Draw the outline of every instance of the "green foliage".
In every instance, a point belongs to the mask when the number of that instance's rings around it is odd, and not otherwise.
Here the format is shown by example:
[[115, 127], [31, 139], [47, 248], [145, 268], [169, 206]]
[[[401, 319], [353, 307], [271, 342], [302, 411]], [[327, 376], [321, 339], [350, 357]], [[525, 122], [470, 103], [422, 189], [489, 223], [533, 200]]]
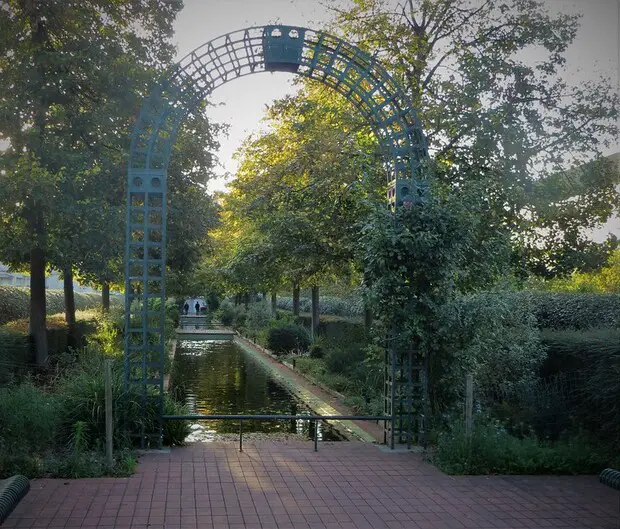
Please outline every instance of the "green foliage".
[[311, 358], [319, 359], [323, 357], [325, 353], [324, 346], [320, 338], [314, 341], [311, 345], [309, 349], [309, 354]]
[[332, 373], [341, 374], [350, 374], [361, 365], [365, 358], [365, 348], [358, 343], [345, 342], [345, 340], [330, 344], [326, 347], [326, 351], [324, 359], [326, 368]]
[[[189, 421], [174, 420], [164, 421], [163, 435], [164, 437], [163, 441], [165, 446], [182, 446], [186, 438], [191, 432]], [[164, 415], [188, 415], [189, 411], [186, 405], [177, 401], [167, 393], [164, 399]]]
[[366, 262], [366, 279], [370, 285], [368, 296], [374, 315], [373, 332], [376, 346], [383, 347], [388, 336], [395, 351], [409, 351], [413, 346], [418, 364], [426, 357], [433, 360], [441, 346], [441, 322], [449, 304], [456, 296], [456, 287], [463, 291], [479, 287], [501, 276], [508, 262], [506, 232], [498, 229], [486, 233], [483, 239], [479, 239], [480, 230], [485, 230], [480, 212], [486, 208], [472, 188], [462, 190], [459, 194], [448, 192], [435, 180], [429, 178], [427, 189], [422, 188], [418, 202], [410, 207], [402, 207], [393, 214], [381, 208], [363, 229], [362, 243]]
[[243, 323], [244, 330], [251, 336], [256, 337], [262, 329], [266, 329], [271, 323], [273, 319], [270, 307], [263, 302], [255, 302], [250, 305], [246, 313], [245, 321]]
[[28, 379], [19, 384], [0, 388], [0, 440], [0, 452], [5, 453], [22, 454], [39, 453], [53, 447], [56, 440], [55, 435], [61, 420], [59, 414], [61, 404], [57, 396], [48, 392], [41, 388], [36, 386]]
[[[319, 300], [319, 314], [324, 315], [351, 316], [363, 316], [364, 312], [364, 302], [361, 296], [352, 297], [348, 299], [344, 299], [332, 296], [321, 296]], [[285, 310], [292, 311], [293, 307], [293, 298], [289, 296], [279, 296], [277, 300], [278, 308]], [[311, 312], [311, 299], [306, 297], [300, 297], [300, 312]]]
[[567, 395], [568, 406], [559, 411], [559, 415], [569, 415], [568, 419], [602, 439], [614, 440], [620, 438], [620, 410], [617, 405], [620, 400], [620, 329], [598, 329], [587, 331], [558, 331], [546, 330], [541, 334], [548, 351], [547, 370], [569, 376], [572, 382]]
[[88, 451], [77, 454], [69, 447], [65, 452], [50, 455], [41, 461], [36, 459], [26, 464], [38, 463], [38, 475], [24, 474], [30, 477], [47, 477], [71, 479], [92, 478], [107, 476], [120, 477], [127, 477], [133, 474], [137, 465], [136, 455], [126, 449], [114, 454], [114, 464], [111, 472], [107, 467], [107, 463], [104, 455], [99, 452]]
[[[218, 309], [215, 313], [215, 317], [225, 326], [231, 326], [236, 330], [244, 330], [246, 327], [246, 320], [248, 316], [244, 306], [240, 305], [235, 306], [233, 303], [228, 300], [223, 300]], [[253, 317], [256, 324], [262, 317], [257, 312]], [[254, 310], [259, 311], [259, 309], [255, 309]]]
[[[87, 348], [81, 355], [78, 362], [56, 383], [56, 390], [59, 397], [59, 434], [61, 438], [69, 438], [75, 425], [77, 421], [84, 422], [90, 435], [91, 443], [89, 448], [101, 448], [105, 435], [105, 403], [104, 358], [96, 351]], [[133, 386], [125, 387], [122, 375], [122, 363], [118, 359], [113, 370], [112, 387], [113, 397], [115, 446], [128, 449], [133, 445], [129, 434], [139, 432], [142, 425], [148, 426], [154, 422], [156, 411], [148, 409], [143, 413], [140, 389]]]
[[467, 437], [463, 424], [459, 422], [448, 431], [441, 433], [438, 437], [437, 449], [433, 461], [441, 470], [450, 474], [594, 474], [609, 466], [617, 465], [620, 461], [616, 451], [594, 442], [583, 435], [553, 443], [530, 436], [519, 438], [510, 435], [499, 422], [475, 422], [471, 437]]
[[[619, 96], [608, 76], [582, 83], [564, 76], [565, 53], [578, 34], [579, 13], [550, 13], [544, 1], [492, 0], [479, 4], [442, 0], [401, 2], [401, 10], [384, 0], [357, 0], [336, 11], [331, 28], [378, 58], [411, 97], [426, 133], [432, 140], [434, 158], [443, 168], [437, 175], [448, 187], [462, 189], [475, 181], [482, 185], [490, 207], [481, 213], [487, 227], [509, 226], [513, 234], [513, 271], [544, 276], [564, 275], [576, 269], [590, 269], [602, 263], [617, 243], [613, 235], [603, 244], [591, 241], [587, 231], [601, 225], [617, 212], [619, 172], [606, 160], [599, 158], [602, 152], [614, 146], [618, 133]], [[536, 68], [527, 60], [525, 50], [538, 49]], [[475, 236], [485, 238], [484, 229]]]
[[267, 347], [273, 352], [277, 354], [289, 353], [295, 351], [307, 351], [311, 342], [310, 336], [305, 327], [293, 324], [284, 323], [269, 329], [267, 336]]
[[453, 298], [442, 309], [438, 316], [436, 347], [431, 354], [430, 365], [430, 383], [431, 401], [435, 412], [439, 413], [454, 406], [462, 396], [461, 388], [467, 374], [473, 374], [477, 391], [488, 392], [495, 390], [507, 390], [514, 387], [534, 383], [546, 354], [540, 340], [540, 336], [533, 313], [523, 299], [509, 292], [498, 290]]
[[5, 384], [14, 376], [26, 373], [26, 367], [30, 359], [30, 353], [29, 355], [30, 345], [28, 339], [23, 333], [2, 328], [0, 328], [0, 385]]
[[235, 319], [236, 313], [235, 307], [229, 300], [223, 300], [216, 312], [216, 316], [224, 326], [232, 326]]
[[124, 309], [120, 307], [111, 307], [110, 312], [98, 314], [97, 321], [96, 330], [88, 335], [88, 343], [96, 344], [104, 356], [110, 357], [122, 354], [123, 348], [122, 339], [124, 324]]
[[[28, 318], [29, 314], [30, 292], [28, 288], [12, 287], [0, 286], [0, 324], [24, 318]], [[62, 290], [52, 290], [48, 289], [46, 292], [46, 306], [47, 314], [51, 315], [64, 312], [65, 308], [64, 303], [64, 295]], [[101, 303], [101, 295], [98, 293], [83, 293], [75, 292], [75, 299], [76, 310], [84, 310], [98, 307]]]
[[[103, 357], [99, 351], [87, 348], [65, 364], [59, 364], [60, 374], [51, 387], [47, 389], [33, 385], [29, 380], [0, 388], [0, 462], [0, 478], [16, 473], [22, 473], [30, 477], [42, 477], [46, 476], [74, 478], [109, 475], [103, 453], [105, 434], [105, 394]], [[141, 388], [125, 388], [122, 375], [122, 361], [118, 358], [113, 365], [112, 383], [114, 418], [114, 446], [118, 450], [112, 475], [131, 475], [137, 462], [131, 452], [135, 442], [131, 435], [139, 432], [141, 425], [150, 430], [155, 427], [158, 410], [155, 402], [145, 411], [142, 407]], [[189, 432], [189, 425], [184, 421], [169, 422], [164, 427], [164, 443], [173, 446], [181, 445]], [[164, 412], [171, 414], [186, 414], [187, 408], [165, 395]]]
[[620, 250], [616, 249], [610, 256], [606, 264], [599, 270], [591, 272], [583, 272], [575, 271], [567, 277], [555, 278], [546, 281], [538, 279], [530, 279], [527, 284], [528, 288], [540, 289], [555, 292], [590, 293], [611, 293], [620, 294]]
[[612, 294], [553, 292], [521, 292], [514, 295], [523, 298], [523, 303], [529, 304], [537, 319], [540, 328], [557, 329], [587, 329], [601, 327], [620, 327], [620, 295]]

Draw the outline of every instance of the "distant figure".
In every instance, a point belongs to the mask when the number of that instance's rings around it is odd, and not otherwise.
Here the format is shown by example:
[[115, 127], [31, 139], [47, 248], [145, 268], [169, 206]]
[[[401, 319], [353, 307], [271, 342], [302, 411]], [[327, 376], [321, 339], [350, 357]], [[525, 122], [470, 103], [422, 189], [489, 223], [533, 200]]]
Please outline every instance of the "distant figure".
[[201, 314], [200, 313], [200, 303], [197, 301], [195, 305], [195, 310], [197, 315]]
[[188, 303], [186, 302], [184, 305], [184, 314], [187, 315], [189, 311], [189, 307], [190, 308]]

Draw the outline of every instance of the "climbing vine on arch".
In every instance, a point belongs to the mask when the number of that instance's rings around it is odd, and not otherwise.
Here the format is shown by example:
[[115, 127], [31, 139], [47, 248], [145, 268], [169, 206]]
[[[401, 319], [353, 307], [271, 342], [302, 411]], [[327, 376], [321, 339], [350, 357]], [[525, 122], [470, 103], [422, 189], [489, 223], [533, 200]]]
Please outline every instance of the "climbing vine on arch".
[[429, 186], [417, 202], [402, 207], [392, 212], [378, 206], [362, 230], [361, 242], [369, 304], [373, 307], [373, 337], [376, 345], [405, 351], [413, 348], [413, 353], [424, 360], [427, 367], [431, 412], [435, 409], [433, 398], [433, 387], [440, 376], [443, 314], [451, 300], [459, 293], [470, 292], [496, 281], [507, 273], [510, 259], [510, 235], [500, 224], [490, 230], [487, 217], [480, 214], [489, 207], [477, 184], [456, 191], [441, 185], [437, 179], [428, 178]]

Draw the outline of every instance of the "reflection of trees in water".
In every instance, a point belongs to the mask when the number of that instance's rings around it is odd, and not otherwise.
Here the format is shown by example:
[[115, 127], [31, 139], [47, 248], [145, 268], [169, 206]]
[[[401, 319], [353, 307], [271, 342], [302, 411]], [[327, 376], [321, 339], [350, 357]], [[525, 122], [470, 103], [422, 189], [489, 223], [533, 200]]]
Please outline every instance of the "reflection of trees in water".
[[[304, 406], [299, 406], [295, 398], [272, 378], [267, 370], [257, 361], [231, 342], [179, 342], [171, 371], [170, 389], [175, 396], [189, 405], [191, 413], [202, 414], [289, 414], [294, 415], [307, 411]], [[244, 432], [271, 432], [276, 431], [296, 433], [313, 438], [314, 428], [308, 421], [293, 420], [289, 421], [244, 421]], [[209, 421], [202, 424], [209, 429], [222, 433], [238, 433], [239, 425], [238, 421]], [[323, 439], [323, 428], [319, 425], [319, 439]]]

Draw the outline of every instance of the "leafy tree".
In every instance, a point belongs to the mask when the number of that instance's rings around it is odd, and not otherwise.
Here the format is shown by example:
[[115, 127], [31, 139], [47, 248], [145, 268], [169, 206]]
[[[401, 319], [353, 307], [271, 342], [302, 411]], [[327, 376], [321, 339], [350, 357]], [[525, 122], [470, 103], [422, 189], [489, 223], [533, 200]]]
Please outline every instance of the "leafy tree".
[[[66, 220], [68, 212], [75, 197], [66, 192], [68, 187], [79, 188], [76, 179], [94, 167], [99, 159], [93, 152], [105, 148], [106, 140], [118, 133], [118, 119], [127, 120], [126, 114], [117, 119], [115, 114], [99, 114], [99, 108], [108, 109], [106, 102], [114, 99], [119, 106], [128, 101], [125, 89], [134, 76], [126, 76], [128, 80], [115, 85], [118, 80], [119, 63], [133, 71], [164, 66], [172, 59], [173, 48], [168, 41], [179, 4], [129, 0], [114, 2], [95, 0], [73, 3], [44, 0], [9, 0], [0, 7], [0, 69], [3, 73], [0, 79], [0, 138], [11, 142], [1, 161], [6, 175], [20, 182], [30, 181], [21, 194], [11, 196], [3, 193], [0, 209], [4, 222], [11, 218], [20, 220], [5, 241], [20, 241], [18, 248], [2, 247], [3, 259], [16, 267], [29, 262], [31, 278], [31, 331], [34, 336], [38, 363], [45, 362], [47, 355], [45, 327], [45, 268], [48, 261], [59, 262], [65, 271], [72, 273], [74, 257], [70, 244], [59, 249], [52, 233], [54, 222]], [[100, 183], [100, 189], [108, 190], [115, 187]], [[82, 231], [70, 233], [76, 240]], [[55, 233], [60, 235], [63, 230], [57, 227]]]
[[604, 293], [620, 293], [620, 250], [615, 250], [610, 256], [606, 264], [600, 270], [592, 272], [574, 272], [569, 276], [547, 280], [531, 280], [525, 284], [530, 288], [535, 289], [541, 289], [559, 292], [581, 292]]
[[321, 282], [349, 267], [349, 263], [355, 259], [357, 233], [354, 225], [368, 210], [367, 200], [375, 200], [381, 188], [376, 182], [385, 178], [380, 170], [377, 144], [369, 128], [344, 99], [315, 83], [303, 83], [299, 94], [275, 102], [268, 110], [266, 119], [270, 126], [270, 131], [246, 141], [239, 153], [241, 164], [226, 202], [232, 211], [259, 236], [260, 245], [254, 243], [254, 259], [262, 263], [265, 270], [278, 270], [283, 278], [293, 284], [294, 298], [298, 299], [300, 286], [313, 287], [315, 305], [318, 309], [318, 287]]
[[[377, 57], [406, 90], [419, 113], [433, 158], [442, 166], [437, 176], [456, 189], [474, 182], [483, 183], [492, 207], [493, 219], [513, 230], [514, 265], [521, 273], [553, 276], [601, 265], [617, 243], [613, 238], [601, 244], [590, 242], [584, 229], [603, 224], [617, 209], [619, 175], [599, 157], [616, 137], [619, 96], [607, 77], [572, 86], [566, 78], [564, 53], [579, 29], [579, 16], [571, 14], [550, 15], [542, 2], [534, 0], [408, 0], [397, 5], [390, 0], [353, 0], [327, 6], [335, 12], [332, 29]], [[583, 166], [594, 159], [594, 163], [577, 178], [567, 168]], [[525, 61], [525, 53], [535, 48], [540, 59], [533, 65]]]
[[213, 175], [213, 169], [216, 160], [212, 153], [220, 147], [215, 137], [220, 131], [225, 130], [226, 126], [208, 121], [205, 115], [207, 103], [203, 103], [192, 111], [181, 128], [175, 142], [172, 159], [168, 172], [168, 204], [167, 277], [167, 292], [172, 295], [183, 295], [191, 293], [193, 275], [202, 262], [205, 255], [213, 250], [213, 242], [208, 233], [218, 225], [218, 209], [211, 196], [207, 193], [206, 184]]

